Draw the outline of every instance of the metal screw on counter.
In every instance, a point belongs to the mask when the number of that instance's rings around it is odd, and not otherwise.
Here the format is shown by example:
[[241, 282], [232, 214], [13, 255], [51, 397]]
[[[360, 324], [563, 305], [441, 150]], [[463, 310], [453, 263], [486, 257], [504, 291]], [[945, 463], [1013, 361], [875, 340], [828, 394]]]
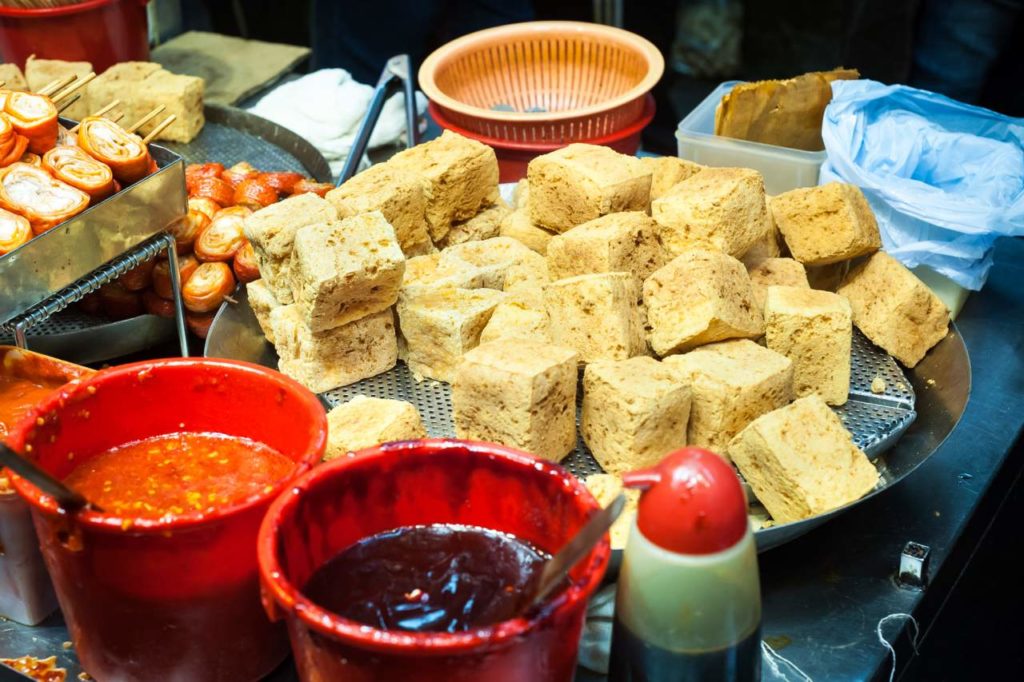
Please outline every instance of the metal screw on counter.
[[897, 576], [897, 582], [902, 587], [921, 589], [926, 588], [928, 563], [930, 552], [930, 546], [911, 541], [906, 543], [901, 553], [899, 572]]
[[625, 486], [643, 490], [620, 569], [608, 678], [613, 682], [677, 682], [703, 680], [754, 682], [761, 679], [761, 655], [760, 636], [761, 604], [756, 547], [747, 516], [747, 502], [738, 477], [726, 460], [706, 450], [687, 448], [671, 454], [653, 468], [624, 475]]

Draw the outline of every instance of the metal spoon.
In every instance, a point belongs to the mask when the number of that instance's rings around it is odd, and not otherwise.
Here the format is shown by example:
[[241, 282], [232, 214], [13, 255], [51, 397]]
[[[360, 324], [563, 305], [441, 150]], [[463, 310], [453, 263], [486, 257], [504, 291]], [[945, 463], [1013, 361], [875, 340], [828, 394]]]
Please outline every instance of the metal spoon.
[[537, 591], [530, 604], [530, 609], [535, 608], [545, 601], [556, 588], [562, 584], [575, 564], [589, 554], [590, 550], [606, 533], [621, 513], [627, 500], [621, 492], [610, 504], [592, 517], [588, 521], [565, 546], [546, 563], [540, 575]]
[[68, 512], [72, 512], [87, 506], [96, 511], [103, 511], [95, 505], [90, 503], [79, 493], [69, 488], [30, 461], [24, 458], [4, 443], [0, 441], [0, 466], [8, 468], [35, 485], [45, 493], [54, 498], [62, 509]]

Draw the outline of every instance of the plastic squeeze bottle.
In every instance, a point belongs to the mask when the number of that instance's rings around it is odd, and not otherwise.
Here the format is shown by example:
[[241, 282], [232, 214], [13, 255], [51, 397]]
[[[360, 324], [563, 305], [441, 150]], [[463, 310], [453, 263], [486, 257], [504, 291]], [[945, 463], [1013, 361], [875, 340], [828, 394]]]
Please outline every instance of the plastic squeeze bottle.
[[671, 453], [658, 466], [624, 475], [625, 486], [643, 490], [620, 568], [608, 679], [617, 682], [759, 681], [761, 665], [760, 631], [761, 607], [756, 547], [747, 516], [747, 502], [739, 480], [729, 463], [713, 453], [692, 447]]

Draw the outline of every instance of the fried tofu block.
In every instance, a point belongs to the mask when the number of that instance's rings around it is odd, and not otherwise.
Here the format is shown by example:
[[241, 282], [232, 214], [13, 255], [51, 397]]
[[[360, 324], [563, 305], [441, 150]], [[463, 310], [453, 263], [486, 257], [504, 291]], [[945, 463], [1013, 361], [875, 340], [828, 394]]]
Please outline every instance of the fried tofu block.
[[815, 393], [831, 405], [843, 405], [847, 400], [850, 386], [852, 331], [852, 312], [849, 304], [843, 297], [829, 292], [813, 290], [806, 287], [769, 286], [764, 309], [767, 347], [789, 358], [793, 362], [794, 376], [794, 394], [799, 398]]
[[426, 201], [426, 217], [429, 233], [434, 242], [442, 241], [454, 223], [471, 219], [484, 207], [494, 205], [498, 200], [498, 165], [493, 149], [481, 143], [445, 130], [440, 137], [398, 153], [388, 161], [388, 165], [406, 170], [419, 176], [423, 185]]
[[[17, 64], [11, 63], [4, 63], [0, 65], [0, 81], [4, 81], [4, 89], [16, 91], [35, 90], [39, 88], [30, 88], [25, 77]], [[49, 81], [44, 81], [41, 85], [46, 85]]]
[[139, 134], [144, 136], [153, 130], [167, 116], [173, 114], [178, 118], [158, 135], [156, 139], [187, 143], [194, 139], [204, 125], [203, 101], [204, 79], [193, 76], [174, 74], [165, 70], [158, 64], [146, 62], [126, 62], [112, 66], [88, 85], [88, 102], [90, 110], [96, 110], [115, 99], [122, 100], [118, 110], [125, 112], [125, 122], [130, 123], [140, 119], [161, 104], [165, 109], [161, 114], [139, 129]]
[[325, 392], [381, 373], [395, 366], [397, 359], [397, 341], [392, 310], [388, 309], [322, 333], [313, 333], [306, 325], [297, 305], [276, 307], [269, 315], [278, 355], [280, 371], [295, 379], [314, 392]]
[[770, 206], [774, 220], [794, 258], [806, 265], [826, 265], [873, 253], [881, 247], [881, 239], [874, 213], [859, 187], [849, 184], [834, 182], [819, 186], [795, 189], [773, 197]]
[[709, 345], [684, 354], [666, 358], [662, 364], [676, 371], [689, 383], [691, 390], [691, 408], [688, 429], [688, 444], [706, 448], [726, 457], [726, 449], [732, 437], [759, 416], [788, 404], [793, 398], [793, 363], [788, 358], [748, 340], [734, 340]]
[[580, 427], [584, 441], [604, 471], [611, 474], [618, 474], [655, 465], [667, 454], [686, 445], [691, 396], [690, 387], [678, 372], [649, 357], [635, 357], [619, 361], [601, 361], [587, 365], [583, 380], [584, 395]]
[[427, 255], [417, 256], [407, 260], [401, 291], [402, 295], [410, 296], [420, 294], [432, 290], [455, 288], [475, 289], [483, 287], [485, 274], [484, 270], [461, 259], [449, 256], [443, 260], [440, 251]]
[[544, 301], [543, 291], [540, 287], [528, 288], [524, 287], [508, 294], [505, 299], [496, 306], [490, 319], [480, 335], [480, 344], [504, 338], [521, 338], [547, 342], [551, 342], [550, 322]]
[[399, 323], [406, 346], [406, 361], [411, 371], [418, 375], [450, 383], [465, 354], [479, 344], [480, 334], [490, 319], [496, 306], [504, 299], [505, 293], [484, 288], [480, 289], [439, 289], [411, 296], [401, 296], [398, 305]]
[[307, 226], [334, 222], [338, 220], [338, 214], [332, 204], [312, 193], [307, 193], [291, 197], [256, 211], [244, 220], [244, 233], [252, 245], [261, 277], [279, 302], [284, 304], [293, 303], [292, 284], [292, 254], [295, 236], [299, 230]]
[[327, 413], [328, 431], [327, 445], [323, 460], [327, 461], [383, 443], [421, 439], [428, 435], [416, 407], [405, 401], [374, 398], [361, 395], [357, 395], [347, 402], [333, 408]]
[[581, 362], [588, 363], [603, 359], [622, 360], [646, 353], [643, 323], [638, 303], [639, 291], [633, 276], [625, 271], [582, 275], [555, 281], [544, 288], [545, 303], [551, 324], [551, 339], [555, 344], [576, 350]]
[[510, 268], [517, 265], [524, 265], [536, 270], [543, 267], [544, 257], [534, 252], [516, 240], [508, 237], [496, 237], [480, 241], [468, 242], [450, 247], [442, 252], [439, 261], [439, 265], [452, 264], [459, 260], [479, 269], [483, 276], [482, 286], [502, 291]]
[[708, 167], [677, 184], [666, 194], [652, 202], [651, 215], [661, 227], [660, 238], [665, 248], [673, 255], [678, 255], [691, 248], [714, 248], [739, 259], [770, 229], [763, 177], [755, 170], [743, 168], [714, 168]]
[[677, 157], [667, 156], [649, 157], [640, 157], [640, 161], [643, 167], [652, 174], [651, 195], [652, 200], [662, 197], [680, 182], [694, 175], [706, 167]]
[[379, 211], [349, 217], [339, 221], [302, 227], [295, 236], [292, 268], [293, 296], [311, 330], [319, 333], [392, 307], [397, 300], [405, 268], [405, 260], [393, 229]]
[[246, 284], [247, 293], [249, 304], [263, 333], [270, 343], [274, 344], [273, 328], [270, 322], [270, 315], [273, 310], [281, 306], [270, 289], [263, 280], [259, 279]]
[[787, 258], [767, 258], [759, 261], [757, 265], [747, 268], [752, 287], [755, 302], [759, 310], [763, 311], [768, 288], [774, 285], [809, 288], [808, 278], [804, 266], [797, 261]]
[[359, 173], [339, 187], [328, 192], [325, 197], [336, 209], [339, 217], [343, 218], [379, 210], [394, 229], [403, 253], [407, 256], [421, 255], [429, 251], [432, 247], [426, 221], [426, 201], [422, 182], [417, 174], [387, 164], [377, 164]]
[[648, 339], [653, 350], [661, 356], [690, 349], [708, 343], [734, 338], [756, 338], [762, 335], [764, 327], [762, 314], [755, 301], [750, 280], [743, 266], [738, 260], [718, 251], [696, 249], [685, 252], [651, 275], [644, 283], [643, 296], [650, 333]]
[[468, 353], [457, 371], [452, 388], [452, 406], [456, 434], [459, 438], [497, 443], [522, 450], [556, 462], [573, 451], [576, 444], [576, 419], [577, 357], [574, 351], [548, 343], [521, 339], [504, 339], [480, 345]]
[[518, 208], [502, 219], [499, 232], [500, 236], [509, 237], [515, 239], [539, 254], [545, 255], [551, 240], [556, 234], [533, 223], [527, 208]]
[[635, 489], [624, 489], [621, 476], [603, 473], [587, 475], [584, 484], [602, 507], [608, 506], [619, 494], [624, 492], [626, 496], [626, 503], [621, 514], [609, 530], [611, 546], [613, 550], [624, 549], [636, 514], [641, 490]]
[[812, 517], [843, 506], [864, 496], [877, 485], [879, 474], [863, 452], [857, 448], [838, 417], [818, 395], [810, 395], [762, 416], [755, 420], [733, 439], [728, 448], [729, 455], [758, 498], [777, 523], [786, 523]]
[[447, 235], [438, 243], [438, 247], [442, 249], [472, 241], [478, 241], [498, 237], [500, 232], [500, 226], [504, 219], [511, 213], [511, 209], [501, 201], [493, 206], [484, 208], [475, 216], [465, 221], [453, 224]]
[[551, 277], [556, 280], [583, 274], [607, 272], [629, 272], [636, 276], [638, 287], [656, 270], [665, 265], [670, 259], [658, 240], [658, 226], [651, 217], [640, 211], [631, 211], [606, 215], [578, 226], [552, 239], [547, 252], [548, 267]]
[[635, 210], [647, 211], [650, 201], [651, 173], [634, 157], [623, 155], [603, 146], [576, 143], [533, 159], [528, 165], [529, 205], [531, 219], [535, 224], [556, 232], [564, 232], [578, 225], [610, 213]]
[[907, 268], [884, 252], [878, 252], [852, 269], [836, 293], [849, 300], [853, 313], [853, 322], [870, 340], [909, 368], [916, 366], [929, 350], [947, 336], [949, 322], [949, 311], [940, 299]]

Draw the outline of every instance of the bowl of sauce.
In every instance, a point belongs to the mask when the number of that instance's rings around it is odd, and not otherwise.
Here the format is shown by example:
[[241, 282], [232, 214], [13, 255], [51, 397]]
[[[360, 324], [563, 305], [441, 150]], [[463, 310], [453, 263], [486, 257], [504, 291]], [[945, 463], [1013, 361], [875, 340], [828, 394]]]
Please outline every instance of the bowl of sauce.
[[68, 515], [54, 501], [26, 480], [12, 476], [14, 488], [29, 503], [43, 555], [82, 665], [95, 679], [224, 682], [256, 680], [270, 672], [288, 653], [285, 630], [268, 620], [260, 605], [256, 544], [258, 526], [271, 501], [323, 456], [327, 423], [318, 398], [295, 382], [271, 370], [244, 363], [206, 359], [170, 359], [120, 366], [74, 383], [45, 399], [10, 433], [9, 441], [47, 471], [80, 491], [103, 511], [84, 509]]
[[[27, 625], [38, 624], [57, 608], [56, 597], [42, 558], [28, 507], [15, 493], [5, 470], [0, 469], [0, 615]], [[0, 346], [0, 439], [5, 439], [9, 431], [41, 401], [68, 382], [91, 375], [90, 369], [10, 346]]]
[[564, 587], [537, 609], [528, 606], [542, 564], [570, 538], [600, 506], [580, 482], [558, 465], [497, 445], [438, 439], [381, 445], [320, 466], [294, 482], [290, 492], [275, 500], [261, 525], [258, 546], [264, 605], [272, 618], [286, 620], [300, 680], [404, 680], [458, 682], [483, 679], [492, 682], [570, 682], [574, 677], [578, 642], [588, 599], [601, 582], [611, 551], [605, 539], [572, 572]]

